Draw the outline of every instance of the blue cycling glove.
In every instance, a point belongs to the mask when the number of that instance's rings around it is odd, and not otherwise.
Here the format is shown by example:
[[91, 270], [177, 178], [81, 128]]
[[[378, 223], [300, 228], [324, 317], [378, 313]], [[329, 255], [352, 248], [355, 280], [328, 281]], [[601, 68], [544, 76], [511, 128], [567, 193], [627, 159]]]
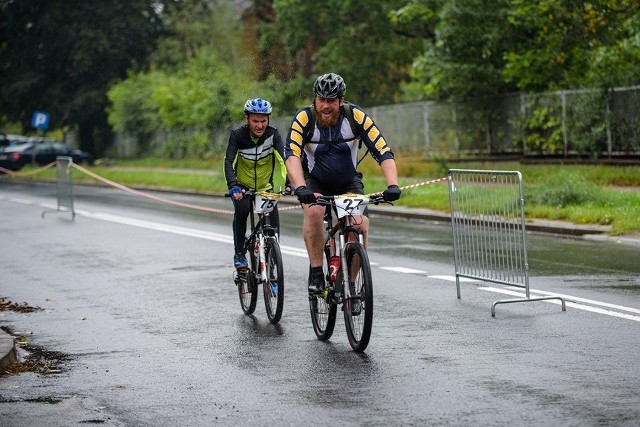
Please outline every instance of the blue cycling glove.
[[293, 187], [293, 183], [292, 185], [288, 179], [287, 179], [285, 183], [285, 190], [284, 190], [286, 195], [293, 195], [295, 194], [295, 190]]
[[230, 189], [229, 190], [229, 195], [232, 197], [237, 194], [241, 194], [242, 192], [242, 188], [238, 186], [235, 186]]

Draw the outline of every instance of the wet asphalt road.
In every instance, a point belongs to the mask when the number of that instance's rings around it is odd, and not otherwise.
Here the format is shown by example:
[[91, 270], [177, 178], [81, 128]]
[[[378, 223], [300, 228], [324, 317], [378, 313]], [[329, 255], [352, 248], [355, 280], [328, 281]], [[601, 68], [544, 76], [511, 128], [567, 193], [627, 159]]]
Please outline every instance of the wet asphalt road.
[[[300, 218], [296, 211], [282, 212], [286, 291], [284, 314], [279, 326], [269, 324], [260, 300], [254, 317], [243, 316], [231, 277], [230, 216], [198, 212], [160, 204], [117, 191], [75, 186], [77, 218], [71, 222], [69, 213], [40, 214], [55, 204], [55, 186], [0, 183], [0, 229], [3, 245], [0, 296], [44, 309], [33, 313], [0, 312], [0, 325], [50, 353], [50, 364], [40, 372], [0, 377], [0, 426], [61, 426], [95, 424], [112, 426], [307, 425], [537, 425], [554, 426], [637, 425], [640, 414], [640, 354], [640, 286], [639, 247], [530, 235], [531, 289], [570, 296], [566, 313], [550, 302], [499, 305], [495, 319], [489, 314], [492, 302], [510, 297], [502, 286], [463, 283], [461, 300], [456, 299], [449, 225], [379, 219], [372, 230], [370, 257], [374, 263], [375, 311], [373, 336], [365, 355], [351, 352], [340, 316], [332, 340], [326, 344], [315, 339], [309, 318], [305, 287], [307, 264], [299, 234]], [[192, 203], [228, 209], [228, 202], [182, 196], [166, 196]]]

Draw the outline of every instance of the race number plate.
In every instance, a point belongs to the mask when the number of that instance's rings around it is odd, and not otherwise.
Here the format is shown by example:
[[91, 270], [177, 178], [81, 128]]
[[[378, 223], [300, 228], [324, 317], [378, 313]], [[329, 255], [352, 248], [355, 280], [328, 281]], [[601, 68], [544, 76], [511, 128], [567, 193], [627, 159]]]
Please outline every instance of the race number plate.
[[272, 212], [275, 207], [280, 196], [279, 194], [265, 193], [257, 193], [255, 199], [255, 212], [259, 214], [269, 213]]
[[338, 218], [341, 218], [348, 215], [363, 215], [364, 210], [369, 200], [368, 196], [357, 194], [343, 194], [345, 195], [336, 196], [334, 197]]

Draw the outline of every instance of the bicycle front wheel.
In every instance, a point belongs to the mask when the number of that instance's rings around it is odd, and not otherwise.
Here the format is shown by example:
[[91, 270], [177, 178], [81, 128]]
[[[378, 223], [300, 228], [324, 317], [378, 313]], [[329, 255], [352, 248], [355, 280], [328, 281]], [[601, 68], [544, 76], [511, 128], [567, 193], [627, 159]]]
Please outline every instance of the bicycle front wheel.
[[239, 297], [242, 310], [247, 315], [253, 314], [255, 310], [257, 302], [257, 289], [255, 277], [255, 272], [253, 269], [256, 264], [256, 258], [253, 251], [254, 243], [252, 242], [248, 245], [250, 249], [249, 252], [250, 257], [249, 260], [249, 269], [244, 271], [237, 271], [238, 281], [237, 279]]
[[[323, 294], [317, 295], [309, 295], [310, 310], [313, 328], [317, 338], [323, 341], [327, 340], [332, 336], [334, 329], [336, 320], [337, 304], [331, 301], [331, 299], [326, 290]], [[329, 262], [329, 256], [328, 247], [325, 247], [325, 254], [323, 266], [325, 277], [327, 277]]]
[[348, 281], [351, 293], [351, 297], [343, 301], [343, 308], [346, 330], [349, 342], [354, 351], [359, 352], [364, 351], [368, 345], [371, 333], [373, 316], [373, 291], [372, 278], [369, 260], [365, 249], [363, 245], [357, 242], [347, 244], [345, 251]]
[[244, 271], [238, 271], [236, 281], [241, 307], [243, 311], [246, 315], [251, 315], [255, 311], [257, 300], [257, 295], [255, 283], [255, 278], [253, 270], [249, 269]]
[[267, 316], [271, 323], [277, 324], [281, 318], [283, 310], [284, 294], [284, 282], [282, 258], [280, 248], [276, 239], [272, 237], [268, 240], [265, 250], [265, 271], [263, 285], [263, 291]]

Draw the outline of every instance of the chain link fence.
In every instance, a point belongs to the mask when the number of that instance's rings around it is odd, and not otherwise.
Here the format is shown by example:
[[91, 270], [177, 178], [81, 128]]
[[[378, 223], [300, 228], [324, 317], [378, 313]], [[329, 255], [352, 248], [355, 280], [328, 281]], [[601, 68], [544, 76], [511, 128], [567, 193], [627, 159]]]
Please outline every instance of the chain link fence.
[[597, 158], [610, 158], [624, 156], [640, 156], [640, 86], [627, 88], [617, 88], [608, 92], [592, 90], [564, 91], [528, 95], [522, 94], [505, 95], [493, 98], [475, 99], [463, 102], [428, 102], [374, 107], [367, 110], [379, 126], [391, 146], [398, 152], [430, 156], [492, 156], [501, 155]]
[[[421, 102], [369, 107], [364, 109], [375, 121], [396, 153], [411, 154], [424, 157], [437, 156], [447, 157], [512, 156], [606, 159], [625, 157], [640, 157], [640, 86], [607, 90], [584, 90], [562, 91], [537, 94], [516, 94], [454, 102]], [[157, 131], [145, 150], [178, 158], [188, 155], [206, 156], [207, 154], [224, 152], [229, 136], [229, 128], [215, 131], [210, 130], [171, 132]], [[136, 138], [119, 135], [116, 142], [117, 155], [125, 157], [142, 150], [131, 146], [137, 144]], [[291, 117], [272, 117], [271, 124], [279, 129], [284, 137], [292, 121]]]

